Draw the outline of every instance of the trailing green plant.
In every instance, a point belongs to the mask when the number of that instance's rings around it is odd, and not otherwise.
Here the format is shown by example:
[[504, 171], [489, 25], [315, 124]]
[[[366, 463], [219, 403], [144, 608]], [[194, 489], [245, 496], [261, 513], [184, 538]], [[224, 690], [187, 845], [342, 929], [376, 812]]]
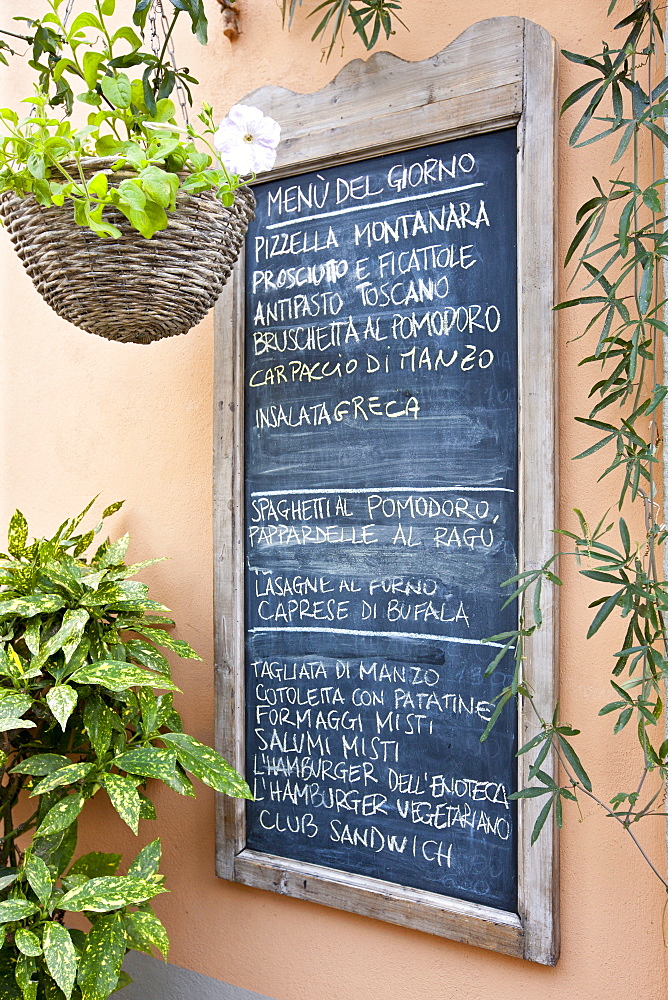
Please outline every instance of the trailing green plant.
[[[168, 213], [175, 209], [178, 192], [214, 191], [225, 205], [231, 205], [242, 179], [226, 168], [212, 141], [216, 130], [211, 106], [204, 103], [197, 126], [177, 124], [172, 96], [177, 89], [185, 105], [192, 104], [191, 85], [197, 82], [188, 70], [176, 67], [169, 58], [169, 41], [179, 17], [186, 13], [199, 40], [206, 41], [206, 21], [201, 0], [175, 0], [171, 22], [158, 54], [145, 47], [143, 35], [152, 0], [136, 0], [132, 24], [111, 25], [117, 0], [92, 0], [68, 23], [62, 10], [65, 0], [47, 0], [48, 12], [38, 19], [15, 17], [26, 25], [25, 42], [31, 46], [30, 66], [38, 74], [33, 93], [25, 97], [25, 115], [7, 107], [0, 110], [5, 133], [0, 142], [0, 191], [11, 190], [21, 196], [31, 194], [44, 206], [72, 203], [76, 222], [100, 236], [118, 238], [121, 230], [104, 216], [106, 208], [118, 209], [146, 239], [168, 226]], [[100, 169], [90, 178], [83, 169], [89, 157], [111, 157], [112, 174], [129, 168], [133, 175], [111, 184], [108, 170]], [[71, 117], [76, 102], [90, 109], [82, 124]]]
[[[126, 566], [127, 534], [116, 541], [104, 540], [87, 555], [106, 518], [122, 507], [118, 502], [106, 508], [97, 526], [85, 531], [79, 527], [94, 501], [79, 515], [62, 523], [53, 537], [28, 541], [28, 524], [18, 510], [9, 526], [8, 553], [0, 556], [0, 818], [0, 997], [10, 1000], [101, 1000], [130, 981], [120, 967], [128, 948], [168, 955], [168, 935], [149, 902], [165, 890], [159, 870], [160, 840], [147, 844], [121, 875], [121, 855], [95, 852], [76, 857], [78, 817], [90, 799], [102, 795], [136, 835], [141, 819], [156, 819], [150, 791], [157, 780], [184, 796], [194, 796], [192, 776], [222, 793], [237, 797], [252, 797], [246, 783], [220, 755], [184, 732], [172, 699], [178, 690], [162, 649], [187, 659], [200, 659], [188, 643], [169, 634], [174, 622], [163, 605], [148, 598], [148, 588], [133, 577], [157, 559]], [[87, 932], [70, 926], [72, 914], [88, 918]]]
[[[503, 635], [504, 648], [487, 669], [490, 674], [507, 653], [515, 657], [514, 679], [501, 693], [491, 728], [504, 704], [517, 695], [534, 710], [541, 729], [518, 753], [531, 755], [530, 784], [514, 797], [546, 797], [531, 834], [534, 843], [553, 810], [561, 827], [563, 800], [590, 799], [627, 832], [667, 890], [668, 881], [639, 842], [637, 824], [647, 817], [665, 816], [665, 781], [668, 776], [668, 741], [665, 737], [664, 687], [668, 676], [667, 610], [668, 586], [661, 567], [668, 530], [661, 519], [656, 477], [661, 443], [660, 416], [668, 389], [662, 382], [658, 366], [664, 335], [668, 334], [661, 288], [663, 266], [668, 257], [665, 204], [665, 180], [659, 148], [668, 146], [664, 120], [668, 113], [668, 77], [662, 79], [663, 34], [655, 0], [637, 0], [615, 26], [620, 40], [592, 57], [564, 51], [564, 58], [590, 71], [590, 77], [566, 99], [562, 111], [585, 105], [569, 139], [577, 150], [613, 136], [617, 140], [612, 162], [616, 176], [606, 182], [593, 177], [594, 191], [576, 214], [577, 229], [564, 263], [579, 259], [575, 275], [585, 277], [584, 293], [557, 306], [557, 310], [585, 306], [593, 312], [581, 336], [595, 336], [593, 347], [580, 364], [596, 371], [590, 393], [592, 409], [577, 421], [597, 432], [597, 441], [575, 458], [582, 460], [599, 453], [609, 456], [600, 480], [612, 477], [619, 485], [617, 518], [599, 512], [592, 520], [577, 509], [578, 530], [557, 532], [572, 543], [570, 549], [506, 582], [519, 606], [519, 628]], [[637, 782], [607, 798], [598, 794], [572, 740], [580, 732], [561, 720], [557, 705], [551, 718], [542, 717], [522, 670], [526, 644], [542, 625], [541, 588], [562, 583], [554, 571], [557, 558], [575, 556], [581, 575], [602, 585], [605, 593], [590, 603], [593, 614], [586, 638], [592, 638], [603, 626], [623, 627], [624, 639], [611, 661], [611, 700], [600, 707], [599, 716], [614, 716], [613, 735], [632, 727], [637, 735], [639, 754]], [[555, 750], [562, 769], [563, 782], [554, 782], [542, 767], [550, 751]], [[640, 183], [642, 162], [653, 169], [650, 183]], [[642, 535], [633, 538], [631, 523], [643, 523]], [[609, 15], [621, 5], [620, 0], [610, 0]], [[649, 775], [659, 776], [660, 784], [648, 780]]]

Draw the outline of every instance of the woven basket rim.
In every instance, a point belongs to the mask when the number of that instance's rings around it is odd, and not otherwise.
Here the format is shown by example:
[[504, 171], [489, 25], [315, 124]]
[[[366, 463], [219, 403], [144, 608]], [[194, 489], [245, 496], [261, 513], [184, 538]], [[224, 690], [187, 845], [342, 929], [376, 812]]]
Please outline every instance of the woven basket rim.
[[[84, 169], [87, 177], [90, 173], [103, 171], [108, 176], [117, 177], [121, 180], [138, 175], [137, 169], [128, 164], [114, 171], [110, 166], [120, 158], [116, 156], [96, 157], [92, 156], [81, 158], [79, 162]], [[206, 190], [197, 192], [184, 191], [180, 189], [177, 195], [194, 198], [211, 197], [219, 201], [215, 187]], [[0, 193], [0, 201], [12, 199], [23, 201], [34, 199], [34, 194], [21, 195], [11, 188], [7, 188]], [[250, 184], [240, 184], [233, 192], [235, 199], [239, 196], [245, 200], [251, 199], [255, 202], [255, 197]], [[192, 176], [193, 171], [173, 171], [180, 179]], [[51, 205], [42, 208], [64, 209], [65, 205], [61, 206]], [[63, 160], [64, 165], [71, 164], [76, 167], [77, 161], [71, 161]]]

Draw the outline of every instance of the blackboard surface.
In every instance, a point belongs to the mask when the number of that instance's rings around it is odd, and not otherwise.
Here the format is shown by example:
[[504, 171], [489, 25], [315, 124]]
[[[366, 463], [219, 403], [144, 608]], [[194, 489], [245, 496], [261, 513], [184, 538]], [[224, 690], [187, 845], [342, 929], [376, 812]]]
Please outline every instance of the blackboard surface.
[[517, 909], [516, 808], [507, 796], [516, 788], [516, 720], [509, 709], [485, 744], [479, 741], [506, 675], [481, 676], [495, 649], [481, 640], [516, 624], [498, 585], [517, 570], [517, 381], [516, 132], [508, 129], [257, 185], [258, 209], [247, 238], [245, 441], [246, 535], [246, 772], [257, 800], [247, 806], [247, 847], [510, 910]]

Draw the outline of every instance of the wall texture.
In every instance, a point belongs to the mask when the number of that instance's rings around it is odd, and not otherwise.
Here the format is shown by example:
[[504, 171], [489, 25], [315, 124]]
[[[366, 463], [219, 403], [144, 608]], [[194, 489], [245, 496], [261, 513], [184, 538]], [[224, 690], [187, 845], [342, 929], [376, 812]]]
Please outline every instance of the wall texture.
[[[107, 343], [66, 325], [41, 301], [1, 232], [0, 520], [5, 524], [16, 505], [25, 512], [35, 534], [49, 531], [99, 491], [104, 502], [127, 499], [114, 531], [132, 531], [132, 559], [168, 554], [172, 558], [145, 573], [156, 597], [173, 608], [182, 634], [203, 654], [203, 663], [178, 662], [174, 666], [187, 728], [201, 740], [213, 740], [212, 649], [212, 316], [184, 338], [145, 347]], [[569, 810], [562, 837], [562, 957], [556, 969], [539, 967], [364, 918], [223, 882], [213, 875], [213, 797], [203, 788], [195, 802], [166, 791], [157, 799], [169, 894], [157, 906], [171, 933], [174, 965], [277, 1000], [444, 1000], [512, 1000], [539, 996], [548, 1000], [632, 1000], [665, 996], [662, 892], [638, 854], [612, 825], [585, 804], [582, 817]], [[364, 54], [352, 40], [326, 64], [309, 38], [312, 26], [301, 16], [291, 35], [282, 33], [276, 0], [240, 0], [242, 35], [233, 45], [221, 33], [216, 0], [206, 0], [212, 26], [210, 47], [202, 50], [186, 32], [177, 42], [180, 56], [203, 82], [200, 91], [222, 116], [230, 105], [258, 87], [272, 82], [303, 93], [324, 85], [346, 61]], [[600, 633], [584, 650], [588, 602], [598, 596], [569, 566], [562, 601], [561, 686], [564, 718], [587, 729], [580, 746], [593, 776], [609, 794], [631, 783], [632, 744], [620, 738], [612, 755], [603, 738], [610, 724], [594, 716], [607, 698], [609, 661], [618, 637]], [[404, 16], [410, 31], [399, 29], [387, 47], [405, 59], [422, 60], [443, 48], [474, 20], [501, 15], [525, 15], [549, 29], [563, 49], [594, 52], [606, 32], [606, 0], [480, 0], [474, 5], [441, 0], [406, 0]], [[570, 459], [592, 439], [572, 418], [585, 411], [587, 375], [575, 366], [586, 352], [574, 314], [561, 317], [560, 364], [562, 523], [569, 524], [574, 505], [597, 514], [610, 500], [596, 484], [597, 463], [573, 465]], [[608, 177], [606, 150], [570, 151], [565, 120], [561, 144], [559, 209], [562, 252], [570, 241], [576, 207], [586, 199], [592, 173]], [[142, 823], [138, 844], [108, 809], [95, 805], [85, 830], [83, 848], [136, 850], [155, 835], [155, 824]], [[173, 995], [246, 999], [250, 994], [185, 976]], [[148, 986], [133, 993], [144, 1000], [170, 995], [166, 980], [155, 979], [150, 960], [132, 963]], [[1, 70], [2, 104], [12, 103], [26, 91], [22, 72]], [[662, 824], [644, 833], [646, 847], [663, 867]], [[576, 66], [563, 62], [562, 95], [583, 79]], [[42, 0], [21, 0], [21, 14], [43, 10]], [[2, 0], [3, 21], [18, 12], [16, 4]]]

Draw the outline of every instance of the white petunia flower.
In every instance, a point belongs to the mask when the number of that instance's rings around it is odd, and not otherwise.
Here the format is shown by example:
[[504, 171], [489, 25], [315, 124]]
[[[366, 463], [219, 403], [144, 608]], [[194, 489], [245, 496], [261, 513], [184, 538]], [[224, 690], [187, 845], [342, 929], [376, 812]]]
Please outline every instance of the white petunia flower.
[[271, 169], [276, 159], [276, 150], [280, 137], [280, 126], [271, 118], [263, 115], [261, 111], [254, 107], [236, 104], [220, 124], [214, 136], [214, 144], [220, 155], [221, 160], [229, 172], [242, 176], [254, 174]]

